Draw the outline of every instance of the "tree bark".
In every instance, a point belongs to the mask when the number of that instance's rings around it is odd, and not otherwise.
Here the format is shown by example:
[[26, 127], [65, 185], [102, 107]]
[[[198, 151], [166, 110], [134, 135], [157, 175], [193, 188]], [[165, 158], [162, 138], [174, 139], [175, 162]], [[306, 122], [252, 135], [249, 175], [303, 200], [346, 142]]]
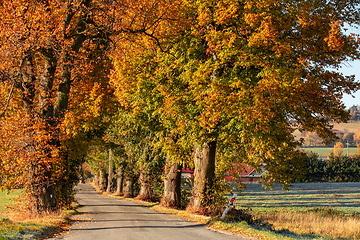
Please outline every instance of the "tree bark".
[[134, 195], [134, 188], [133, 190], [134, 182], [134, 178], [132, 177], [128, 177], [126, 180], [126, 185], [124, 191], [124, 197], [133, 197]]
[[194, 152], [194, 162], [195, 166], [194, 177], [194, 187], [192, 192], [192, 196], [189, 207], [191, 211], [198, 212], [202, 212], [202, 213], [206, 212], [206, 207], [210, 204], [207, 200], [206, 195], [208, 190], [212, 188], [214, 180], [215, 174], [215, 159], [216, 145], [216, 141], [208, 143], [204, 143], [201, 145], [196, 145]]
[[168, 157], [166, 160], [165, 169], [164, 190], [164, 194], [161, 200], [161, 205], [167, 207], [176, 208], [180, 208], [181, 206], [181, 177], [182, 167], [179, 163], [175, 162], [174, 162]]
[[79, 182], [81, 183], [85, 183], [85, 176], [84, 171], [81, 165], [79, 168]]
[[140, 185], [140, 189], [139, 194], [136, 198], [137, 199], [145, 201], [154, 201], [154, 195], [151, 182], [151, 176], [149, 172], [145, 170], [143, 170], [140, 172], [140, 176], [138, 181]]
[[[40, 167], [39, 169], [39, 164], [33, 164], [29, 172], [30, 176], [30, 184], [31, 182], [30, 188], [32, 203], [30, 207], [33, 212], [38, 213], [42, 213], [40, 212], [55, 210], [56, 206], [55, 192], [54, 189], [51, 173], [50, 171], [43, 171]], [[42, 164], [42, 168], [47, 167]]]
[[[54, 108], [54, 114], [56, 118], [64, 118], [65, 111], [68, 107], [70, 90], [71, 88], [71, 72], [73, 68], [74, 64], [74, 56], [73, 58], [74, 53], [78, 53], [83, 44], [88, 37], [82, 33], [86, 30], [86, 25], [84, 21], [79, 21], [76, 26], [77, 33], [73, 39], [72, 44], [70, 48], [65, 46], [63, 49], [64, 54], [62, 58], [62, 63], [63, 61], [61, 76], [60, 81], [58, 84], [58, 88], [57, 95], [56, 104]], [[91, 1], [83, 1], [84, 6], [89, 8]], [[84, 13], [82, 17], [84, 19], [88, 18], [88, 13]], [[71, 24], [68, 20], [67, 25]], [[67, 26], [63, 26], [66, 28]]]
[[99, 170], [95, 173], [94, 182], [95, 186], [98, 188], [100, 188], [100, 170]]
[[[53, 120], [53, 105], [51, 101], [52, 95], [52, 91], [57, 63], [57, 59], [54, 52], [53, 48], [44, 48], [40, 51], [43, 53], [45, 60], [45, 64], [43, 73], [40, 78], [39, 91], [39, 115], [41, 119], [45, 122], [45, 130], [48, 132], [52, 132]], [[54, 210], [58, 207], [55, 196], [55, 189], [53, 175], [53, 168], [50, 163], [49, 167], [45, 166], [47, 164], [43, 164], [44, 174], [45, 178], [44, 179], [43, 189], [41, 192], [41, 197], [44, 208], [40, 211]], [[50, 147], [43, 143], [43, 151], [47, 154], [46, 158], [52, 159], [52, 153]], [[53, 146], [57, 146], [58, 139], [52, 139], [52, 141], [48, 143]]]
[[124, 169], [123, 165], [121, 165], [118, 167], [117, 176], [117, 187], [115, 195], [121, 195], [123, 192], [123, 186], [124, 176], [123, 169]]
[[107, 180], [106, 178], [106, 174], [105, 169], [101, 168], [100, 171], [100, 178], [99, 180], [100, 190], [103, 192], [107, 191], [106, 190], [107, 185], [106, 180]]
[[111, 147], [109, 150], [109, 170], [107, 186], [106, 192], [109, 193], [111, 193], [113, 189], [114, 182], [114, 178], [113, 161], [113, 153]]
[[[39, 54], [43, 57], [44, 63], [42, 74], [37, 79], [35, 68], [35, 60], [32, 58], [34, 53], [29, 51], [25, 56], [20, 65], [22, 72], [21, 77], [23, 83], [16, 86], [22, 91], [21, 95], [25, 110], [32, 120], [28, 125], [29, 130], [25, 131], [29, 138], [27, 144], [32, 150], [32, 162], [29, 169], [30, 189], [32, 196], [32, 210], [37, 213], [47, 211], [51, 211], [58, 208], [55, 196], [55, 191], [52, 166], [51, 160], [52, 156], [51, 146], [54, 146], [54, 138], [48, 140], [46, 135], [42, 135], [43, 132], [52, 133], [53, 121], [52, 117], [53, 109], [53, 105], [51, 101], [52, 91], [57, 63], [57, 59], [52, 48], [41, 48]], [[39, 107], [37, 110], [34, 105], [35, 99], [35, 81], [39, 80], [38, 90], [39, 90], [38, 98], [39, 102]]]

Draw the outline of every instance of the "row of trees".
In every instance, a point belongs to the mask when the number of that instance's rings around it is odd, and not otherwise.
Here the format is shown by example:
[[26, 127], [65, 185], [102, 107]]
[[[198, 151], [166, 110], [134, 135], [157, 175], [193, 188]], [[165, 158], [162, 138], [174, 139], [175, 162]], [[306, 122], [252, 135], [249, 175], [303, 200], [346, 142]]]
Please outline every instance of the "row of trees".
[[[354, 146], [360, 146], [360, 128], [355, 132], [344, 132], [337, 130], [335, 132], [338, 138], [338, 142], [340, 142], [345, 145]], [[299, 135], [304, 139], [304, 146], [309, 146], [307, 147], [316, 146], [334, 146], [336, 142], [330, 143], [332, 144], [325, 145], [322, 138], [318, 136], [316, 132], [304, 132]]]
[[[334, 142], [328, 145], [325, 145], [322, 138], [318, 136], [316, 132], [305, 132], [300, 135], [304, 140], [304, 144], [302, 145], [309, 147], [319, 146], [330, 147], [334, 146]], [[360, 130], [358, 133], [354, 132], [344, 132], [336, 131], [336, 133], [338, 137], [338, 141], [344, 144], [349, 144], [349, 146], [357, 146], [360, 142]]]
[[330, 155], [329, 160], [323, 160], [319, 158], [316, 154], [310, 154], [306, 158], [306, 167], [307, 171], [305, 175], [301, 178], [295, 181], [302, 182], [360, 182], [360, 159], [359, 155], [353, 156], [342, 156]]
[[110, 161], [109, 177], [113, 167], [129, 181], [139, 172], [140, 186], [146, 194], [155, 176], [155, 169], [165, 169], [163, 204], [178, 206], [179, 190], [177, 182], [181, 165], [194, 167], [195, 173], [190, 209], [205, 212], [221, 197], [222, 177], [225, 171], [244, 162], [258, 171], [262, 165], [266, 167], [265, 179], [270, 185], [278, 181], [285, 187], [302, 172], [304, 154], [296, 149], [303, 142], [295, 140], [292, 133], [296, 130], [305, 131], [316, 131], [319, 136], [329, 142], [335, 139], [330, 121], [347, 121], [349, 115], [341, 101], [342, 94], [355, 92], [360, 87], [353, 76], [345, 76], [331, 69], [338, 68], [342, 62], [360, 58], [358, 38], [351, 34], [345, 35], [342, 30], [345, 24], [355, 25], [359, 23], [358, 1], [280, 1], [190, 0], [182, 1], [170, 0], [142, 1], [120, 0], [113, 1], [93, 0], [74, 0], [44, 1], [0, 1], [0, 61], [1, 87], [0, 150], [3, 187], [8, 189], [21, 185], [28, 190], [32, 209], [39, 212], [69, 205], [80, 164], [87, 159], [100, 175], [104, 168], [101, 155], [107, 150]]

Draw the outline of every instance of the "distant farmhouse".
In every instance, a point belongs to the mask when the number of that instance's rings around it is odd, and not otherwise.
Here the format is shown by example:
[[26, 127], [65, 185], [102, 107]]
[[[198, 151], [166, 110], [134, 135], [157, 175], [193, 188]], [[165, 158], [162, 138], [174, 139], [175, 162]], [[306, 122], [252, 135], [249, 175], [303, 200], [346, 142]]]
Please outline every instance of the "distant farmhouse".
[[[224, 178], [228, 181], [232, 181], [233, 179], [234, 172], [237, 171], [236, 172], [240, 178], [240, 180], [244, 183], [260, 183], [262, 178], [262, 172], [256, 172], [255, 169], [245, 164], [243, 164], [238, 168], [242, 170], [236, 171], [228, 171], [228, 175]], [[186, 179], [191, 178], [193, 178], [194, 172], [194, 171], [189, 168], [183, 168], [182, 171], [181, 177], [182, 181], [186, 181]]]

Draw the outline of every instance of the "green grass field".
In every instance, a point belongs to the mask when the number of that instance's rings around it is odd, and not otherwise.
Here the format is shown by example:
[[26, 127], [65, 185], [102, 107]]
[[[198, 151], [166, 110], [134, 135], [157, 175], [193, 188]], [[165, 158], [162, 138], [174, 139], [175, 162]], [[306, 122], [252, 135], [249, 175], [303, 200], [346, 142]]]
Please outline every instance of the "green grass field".
[[5, 239], [37, 239], [41, 234], [42, 229], [45, 229], [45, 226], [43, 224], [29, 223], [15, 223], [9, 220], [7, 214], [6, 216], [6, 211], [9, 210], [8, 207], [14, 207], [15, 199], [21, 195], [21, 190], [17, 189], [9, 193], [5, 192], [0, 192], [0, 240]]
[[329, 207], [347, 214], [360, 213], [360, 183], [295, 183], [293, 188], [290, 188], [289, 191], [283, 190], [279, 185], [275, 185], [273, 190], [265, 189], [259, 184], [248, 184], [246, 189], [241, 192], [236, 200], [236, 206], [240, 207], [251, 208], [258, 211], [269, 211], [283, 209], [301, 211], [310, 208]]
[[14, 197], [15, 199], [21, 195], [21, 190], [17, 189], [9, 193], [5, 192], [0, 192], [0, 212], [6, 211], [7, 210], [7, 206], [13, 206]]
[[[331, 147], [309, 147], [307, 148], [301, 148], [305, 151], [308, 152], [312, 152], [317, 154], [321, 157], [322, 157], [326, 158], [332, 151], [333, 153], [333, 148]], [[356, 154], [357, 148], [355, 147], [349, 147], [349, 155], [354, 154]], [[344, 148], [343, 151], [343, 155], [347, 156], [347, 148]]]

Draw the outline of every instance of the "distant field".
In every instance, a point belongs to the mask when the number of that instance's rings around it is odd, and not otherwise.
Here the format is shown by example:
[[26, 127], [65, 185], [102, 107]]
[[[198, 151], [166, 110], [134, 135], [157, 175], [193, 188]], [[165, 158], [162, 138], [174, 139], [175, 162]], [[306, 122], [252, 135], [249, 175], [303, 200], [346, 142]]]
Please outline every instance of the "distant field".
[[[342, 132], [349, 133], [353, 132], [354, 134], [359, 128], [360, 130], [360, 122], [351, 122], [349, 123], [335, 123], [333, 124], [334, 126], [333, 130], [336, 130]], [[300, 137], [300, 133], [299, 131], [295, 131], [294, 134], [295, 137], [298, 138]]]
[[[326, 157], [325, 158], [333, 151], [333, 148], [331, 147], [325, 148], [327, 147], [311, 147], [307, 148], [303, 148], [301, 149], [307, 152], [313, 152], [317, 154], [322, 157]], [[354, 154], [356, 154], [357, 148], [355, 147], [349, 147], [349, 155]], [[347, 155], [347, 148], [344, 148], [343, 151], [343, 155]]]
[[335, 123], [334, 126], [334, 130], [338, 130], [344, 132], [356, 132], [360, 127], [360, 122], [351, 122], [349, 123], [338, 123], [340, 124]]
[[[352, 122], [350, 123], [334, 123], [334, 126], [333, 130], [338, 131], [344, 133], [353, 133], [357, 132], [358, 129], [360, 129], [360, 122]], [[317, 153], [320, 156], [325, 158], [333, 151], [333, 147], [313, 147], [309, 148], [302, 148], [304, 151]], [[351, 147], [349, 148], [349, 152], [347, 152], [346, 146], [343, 150], [343, 155], [352, 154], [356, 154], [357, 148], [355, 147]], [[295, 131], [294, 134], [295, 138], [298, 139], [302, 136], [304, 139], [304, 134], [301, 135], [300, 133], [299, 131]]]
[[295, 183], [293, 188], [290, 188], [288, 192], [284, 190], [278, 185], [274, 185], [274, 190], [266, 189], [266, 190], [259, 184], [248, 184], [239, 195], [236, 201], [235, 205], [241, 207], [249, 207], [258, 211], [278, 210], [284, 208], [295, 210], [306, 210], [307, 208], [322, 207], [331, 207], [335, 209], [349, 214], [354, 213], [360, 214], [360, 183]]

